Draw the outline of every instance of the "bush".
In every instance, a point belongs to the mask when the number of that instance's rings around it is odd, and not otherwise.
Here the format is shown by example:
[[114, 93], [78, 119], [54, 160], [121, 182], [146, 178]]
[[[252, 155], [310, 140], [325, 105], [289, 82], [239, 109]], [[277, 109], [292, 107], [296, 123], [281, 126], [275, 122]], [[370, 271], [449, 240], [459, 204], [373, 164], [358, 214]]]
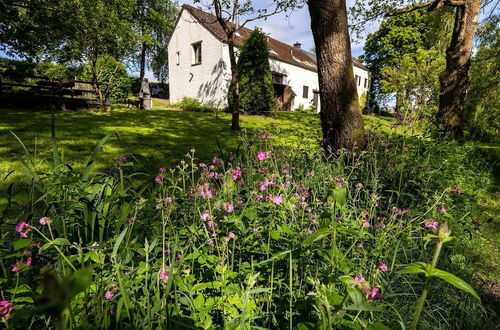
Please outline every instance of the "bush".
[[180, 102], [176, 104], [172, 104], [173, 106], [178, 107], [183, 110], [185, 111], [196, 112], [217, 112], [217, 109], [213, 108], [212, 107], [203, 105], [203, 104], [194, 98], [184, 97]]
[[[269, 51], [266, 40], [267, 36], [256, 28], [245, 41], [242, 47], [238, 61], [239, 84], [240, 90], [240, 111], [245, 114], [269, 115], [274, 110], [276, 103], [272, 78], [269, 61]], [[229, 85], [228, 100], [229, 108], [232, 108], [232, 85]]]
[[[128, 75], [125, 66], [109, 55], [102, 55], [97, 62], [97, 71], [99, 78], [99, 84], [101, 85], [101, 89], [105, 92], [109, 87], [109, 98], [111, 101], [120, 103], [125, 102], [132, 88], [132, 80]], [[80, 79], [87, 81], [92, 81], [92, 75], [90, 66], [88, 64], [84, 69]]]
[[[50, 171], [38, 173], [34, 162], [25, 162], [25, 173], [33, 183], [29, 211], [19, 215], [23, 222], [4, 226], [5, 234], [0, 244], [2, 266], [11, 270], [2, 279], [2, 298], [14, 305], [5, 321], [20, 327], [54, 326], [114, 328], [118, 327], [201, 328], [237, 327], [349, 329], [399, 327], [410, 322], [423, 282], [415, 275], [403, 275], [398, 272], [405, 264], [431, 260], [432, 250], [422, 238], [432, 239], [433, 229], [427, 226], [435, 221], [448, 224], [459, 236], [456, 252], [445, 250], [438, 266], [449, 271], [460, 269], [460, 276], [470, 279], [470, 259], [465, 248], [474, 244], [473, 221], [479, 212], [478, 193], [490, 184], [486, 165], [469, 150], [454, 143], [438, 144], [402, 137], [371, 134], [366, 153], [341, 151], [325, 161], [322, 155], [300, 146], [291, 153], [289, 147], [276, 147], [266, 132], [242, 136], [242, 153], [224, 158], [215, 157], [207, 164], [197, 159], [194, 149], [171, 171], [163, 168], [139, 183], [129, 155], [113, 161], [108, 174], [94, 172], [92, 166], [105, 139], [80, 170], [59, 164], [56, 156]], [[423, 314], [420, 328], [484, 328], [487, 321], [478, 301], [442, 281], [433, 281], [428, 309]]]

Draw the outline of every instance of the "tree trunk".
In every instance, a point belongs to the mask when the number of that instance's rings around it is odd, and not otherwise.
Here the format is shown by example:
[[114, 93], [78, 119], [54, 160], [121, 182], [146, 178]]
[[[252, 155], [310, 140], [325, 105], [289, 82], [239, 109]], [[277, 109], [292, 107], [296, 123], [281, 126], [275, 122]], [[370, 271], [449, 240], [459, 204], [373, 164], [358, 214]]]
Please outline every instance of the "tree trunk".
[[481, 0], [465, 0], [463, 5], [459, 6], [455, 9], [455, 19], [453, 32], [451, 42], [446, 52], [446, 69], [440, 76], [440, 85], [439, 108], [437, 115], [438, 124], [442, 127], [444, 133], [459, 139], [463, 137], [463, 116], [464, 106], [470, 83], [469, 71], [474, 38], [476, 30], [478, 17], [481, 5]]
[[231, 114], [232, 112], [232, 122], [231, 129], [236, 130], [240, 130], [239, 118], [240, 110], [240, 97], [239, 80], [237, 64], [235, 52], [234, 41], [234, 36], [231, 34], [228, 38], [229, 57], [230, 57], [231, 70], [232, 100], [233, 100], [232, 105]]
[[101, 112], [106, 112], [107, 110], [106, 105], [106, 101], [103, 94], [99, 81], [99, 76], [97, 72], [97, 60], [92, 60], [88, 62], [90, 62], [91, 66], [92, 77], [94, 88], [96, 92], [97, 97]]
[[143, 42], [141, 46], [140, 65], [140, 74], [139, 78], [141, 82], [145, 75], [146, 57], [147, 47], [146, 42]]
[[350, 149], [363, 148], [365, 143], [364, 136], [364, 125], [357, 92], [356, 83], [354, 78], [350, 39], [348, 31], [346, 0], [308, 0], [308, 5], [311, 18], [311, 26], [314, 38], [317, 56], [321, 104], [321, 122], [325, 147], [336, 150], [342, 148]]

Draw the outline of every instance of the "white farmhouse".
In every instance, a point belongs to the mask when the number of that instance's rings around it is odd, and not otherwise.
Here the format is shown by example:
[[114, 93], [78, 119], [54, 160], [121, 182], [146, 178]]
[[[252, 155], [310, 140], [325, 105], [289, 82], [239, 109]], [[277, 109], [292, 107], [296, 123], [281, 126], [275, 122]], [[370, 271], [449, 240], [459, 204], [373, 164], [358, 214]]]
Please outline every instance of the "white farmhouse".
[[[213, 15], [188, 5], [184, 5], [180, 14], [168, 45], [170, 89], [170, 101], [174, 103], [181, 101], [185, 97], [195, 98], [206, 105], [222, 108], [227, 106], [228, 89], [231, 77], [229, 54], [224, 31]], [[314, 105], [319, 109], [319, 86], [315, 54], [302, 50], [299, 42], [292, 46], [268, 37], [269, 56], [276, 96], [281, 108], [285, 110], [293, 110], [299, 107], [309, 108]], [[368, 92], [370, 81], [370, 75], [366, 67], [353, 57], [355, 77], [359, 96]], [[251, 33], [250, 29], [242, 28], [236, 36], [236, 46], [242, 45], [245, 38]]]

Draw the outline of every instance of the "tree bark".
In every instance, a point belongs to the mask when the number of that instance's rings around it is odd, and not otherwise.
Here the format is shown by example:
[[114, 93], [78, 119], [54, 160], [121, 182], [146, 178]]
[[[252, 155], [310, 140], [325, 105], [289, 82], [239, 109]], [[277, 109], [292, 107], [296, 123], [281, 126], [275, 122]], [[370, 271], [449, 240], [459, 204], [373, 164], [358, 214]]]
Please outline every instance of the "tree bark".
[[235, 52], [234, 39], [234, 35], [230, 34], [228, 37], [228, 43], [231, 71], [232, 98], [232, 107], [231, 111], [232, 115], [232, 122], [231, 129], [236, 130], [240, 130], [239, 118], [240, 110], [240, 98], [239, 79], [238, 70]]
[[463, 5], [457, 6], [455, 10], [455, 19], [453, 32], [451, 42], [446, 52], [446, 69], [440, 76], [440, 85], [439, 108], [437, 115], [437, 120], [444, 133], [458, 139], [463, 138], [463, 114], [466, 97], [469, 89], [470, 81], [469, 73], [473, 43], [476, 31], [478, 17], [481, 6], [481, 0], [465, 0]]
[[354, 78], [350, 39], [348, 31], [346, 0], [308, 0], [308, 5], [311, 18], [311, 24], [317, 56], [321, 106], [321, 123], [326, 150], [332, 148], [336, 150], [343, 148], [351, 150], [355, 148], [363, 148], [365, 144], [364, 133], [364, 125], [357, 92], [356, 83]]
[[141, 46], [140, 65], [140, 74], [139, 78], [141, 82], [144, 77], [145, 75], [146, 57], [147, 50], [147, 46], [146, 42], [142, 42]]

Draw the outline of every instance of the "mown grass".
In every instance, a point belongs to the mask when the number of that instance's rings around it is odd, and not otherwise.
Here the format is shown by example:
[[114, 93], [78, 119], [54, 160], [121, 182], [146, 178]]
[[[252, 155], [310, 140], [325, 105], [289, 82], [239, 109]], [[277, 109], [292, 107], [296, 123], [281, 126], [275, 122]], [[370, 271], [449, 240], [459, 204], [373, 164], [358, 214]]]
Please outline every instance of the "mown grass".
[[[111, 160], [122, 156], [135, 157], [136, 166], [145, 171], [156, 170], [159, 166], [168, 167], [175, 166], [190, 149], [195, 149], [200, 160], [205, 161], [221, 153], [237, 152], [239, 146], [238, 133], [230, 130], [230, 114], [194, 113], [169, 109], [164, 105], [158, 104], [153, 111], [141, 111], [117, 106], [110, 112], [104, 113], [89, 111], [55, 112], [55, 126], [56, 138], [65, 163], [78, 168], [88, 156], [99, 141], [108, 134], [114, 135], [105, 146], [104, 152], [96, 165], [101, 171], [111, 164]], [[21, 160], [25, 155], [22, 147], [12, 132], [22, 141], [44, 168], [43, 159], [51, 159], [52, 151], [51, 132], [52, 112], [46, 111], [0, 109], [0, 177], [2, 181], [0, 185], [0, 202], [11, 182], [16, 184], [19, 177], [16, 172], [22, 167]], [[279, 112], [276, 117], [250, 116], [241, 116], [241, 123], [243, 128], [250, 131], [261, 129], [271, 133], [278, 144], [292, 146], [299, 144], [307, 144], [312, 149], [317, 148], [320, 137], [319, 117], [314, 114]], [[384, 130], [389, 130], [394, 121], [391, 117], [365, 116], [367, 126]]]

